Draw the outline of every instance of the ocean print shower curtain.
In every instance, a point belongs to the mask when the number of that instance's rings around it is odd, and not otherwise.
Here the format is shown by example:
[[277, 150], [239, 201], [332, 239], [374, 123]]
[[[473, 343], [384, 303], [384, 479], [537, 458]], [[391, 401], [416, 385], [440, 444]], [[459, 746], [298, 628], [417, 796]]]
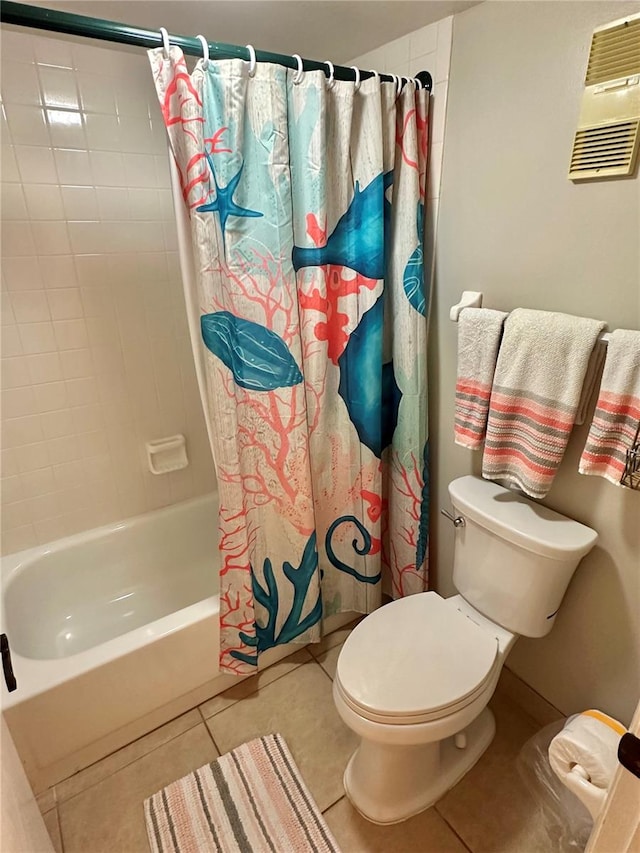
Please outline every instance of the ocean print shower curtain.
[[298, 83], [292, 70], [273, 64], [257, 64], [253, 78], [242, 60], [199, 61], [190, 75], [180, 48], [172, 47], [167, 58], [161, 49], [149, 51], [154, 80], [190, 218], [198, 288], [202, 345], [206, 350], [206, 417], [210, 420], [220, 497], [219, 542], [221, 557], [221, 669], [240, 674], [254, 673], [260, 652], [288, 641], [311, 642], [322, 636], [322, 618], [341, 611], [370, 612], [380, 604], [382, 586], [395, 598], [427, 589], [428, 514], [426, 356], [428, 293], [424, 283], [423, 232], [429, 94], [409, 81], [398, 96], [395, 85], [372, 77], [360, 83], [327, 81], [322, 71], [307, 72]]

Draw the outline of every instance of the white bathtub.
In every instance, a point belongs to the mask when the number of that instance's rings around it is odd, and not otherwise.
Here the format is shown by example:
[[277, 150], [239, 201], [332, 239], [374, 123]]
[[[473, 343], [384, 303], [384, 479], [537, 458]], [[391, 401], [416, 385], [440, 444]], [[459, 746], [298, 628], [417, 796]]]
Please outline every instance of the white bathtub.
[[107, 645], [116, 653], [143, 645], [206, 612], [217, 611], [218, 561], [216, 538], [216, 502], [213, 494], [7, 557], [3, 561], [4, 590], [3, 625], [23, 676], [15, 698], [25, 698], [95, 666], [95, 647], [100, 647], [104, 656]]
[[[2, 608], [0, 630], [8, 635], [17, 689], [9, 694], [2, 678], [2, 707], [15, 742], [36, 794], [238, 682], [237, 676], [219, 674], [217, 497], [210, 495], [2, 558]], [[300, 648], [289, 644], [262, 654], [260, 669]], [[328, 618], [324, 632], [337, 629], [357, 615], [349, 612]]]
[[[237, 676], [219, 674], [217, 496], [210, 495], [2, 558], [2, 607], [0, 630], [8, 635], [18, 689], [9, 694], [2, 678], [2, 708], [32, 786], [36, 794], [237, 683]], [[261, 670], [300, 648], [291, 645], [269, 650], [260, 657]], [[357, 614], [345, 613], [330, 617], [325, 624], [326, 633], [347, 624]]]
[[3, 708], [32, 784], [39, 790], [58, 781], [236, 682], [218, 674], [218, 597], [217, 502], [214, 494], [2, 558], [3, 600], [1, 630], [8, 635], [17, 689], [9, 694], [3, 679]]

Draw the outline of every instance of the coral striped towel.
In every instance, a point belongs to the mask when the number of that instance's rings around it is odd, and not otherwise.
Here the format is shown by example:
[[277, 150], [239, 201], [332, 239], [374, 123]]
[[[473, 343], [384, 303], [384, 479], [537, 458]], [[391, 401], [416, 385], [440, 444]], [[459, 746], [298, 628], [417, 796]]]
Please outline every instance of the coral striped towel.
[[253, 740], [171, 784], [145, 801], [144, 807], [149, 844], [153, 853], [340, 853], [338, 846], [302, 779], [284, 740], [278, 733]]
[[604, 322], [569, 315], [516, 308], [506, 320], [504, 335], [498, 357], [491, 396], [483, 461], [483, 478], [510, 481], [530, 497], [542, 498], [547, 494], [563, 455], [575, 418], [591, 354], [600, 333], [605, 327]]
[[485, 435], [491, 390], [503, 325], [507, 314], [494, 309], [463, 309], [459, 316], [457, 378], [455, 396], [455, 410], [454, 439], [456, 444], [472, 449], [480, 448]]
[[614, 330], [609, 341], [600, 392], [591, 426], [579, 465], [580, 474], [601, 476], [618, 485], [625, 467], [626, 453], [632, 445], [640, 419], [640, 331]]

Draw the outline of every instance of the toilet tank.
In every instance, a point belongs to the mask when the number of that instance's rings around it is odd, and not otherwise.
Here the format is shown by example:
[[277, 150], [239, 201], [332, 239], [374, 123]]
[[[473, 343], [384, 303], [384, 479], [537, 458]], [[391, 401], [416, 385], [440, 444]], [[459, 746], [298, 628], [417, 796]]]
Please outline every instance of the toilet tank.
[[566, 517], [495, 483], [470, 476], [465, 476], [450, 482], [449, 492], [455, 513], [465, 519], [465, 525], [456, 527], [454, 555], [453, 582], [462, 597], [481, 613], [508, 630], [523, 636], [542, 637], [550, 631], [570, 580], [581, 559], [591, 550], [597, 539], [597, 533], [590, 528]]

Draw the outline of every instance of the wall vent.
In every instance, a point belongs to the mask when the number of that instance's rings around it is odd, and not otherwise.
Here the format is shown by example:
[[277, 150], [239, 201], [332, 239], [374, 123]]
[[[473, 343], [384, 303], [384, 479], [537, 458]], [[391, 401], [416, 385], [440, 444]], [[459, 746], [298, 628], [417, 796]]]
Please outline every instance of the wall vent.
[[570, 175], [573, 180], [598, 177], [606, 170], [605, 175], [630, 175], [638, 149], [640, 121], [636, 120], [587, 128], [578, 130], [575, 137], [570, 168]]
[[585, 85], [577, 131], [575, 135], [568, 177], [574, 181], [598, 178], [627, 176], [633, 173], [640, 145], [640, 13], [598, 28], [593, 34], [585, 79]]
[[629, 18], [596, 30], [593, 34], [585, 82], [587, 86], [593, 85], [601, 82], [634, 75], [640, 72], [640, 15]]

